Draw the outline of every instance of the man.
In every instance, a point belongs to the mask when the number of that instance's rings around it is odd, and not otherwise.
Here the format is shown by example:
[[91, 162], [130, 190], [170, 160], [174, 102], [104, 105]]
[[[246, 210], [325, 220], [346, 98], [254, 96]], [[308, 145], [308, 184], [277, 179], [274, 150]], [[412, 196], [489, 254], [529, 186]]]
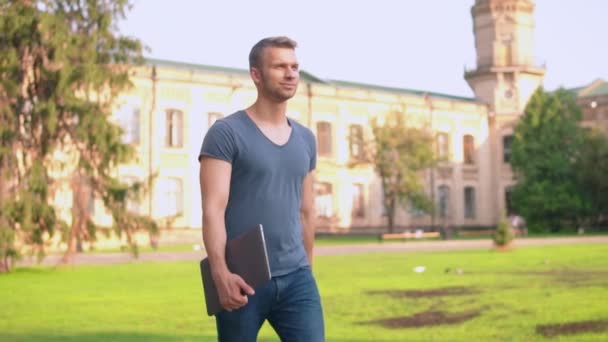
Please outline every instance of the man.
[[[203, 237], [215, 284], [224, 310], [215, 316], [219, 341], [255, 341], [262, 325], [267, 319], [282, 341], [324, 341], [324, 323], [320, 297], [312, 271], [314, 231], [313, 172], [316, 166], [316, 145], [314, 135], [309, 129], [286, 117], [287, 102], [296, 92], [299, 79], [299, 67], [295, 52], [296, 42], [286, 37], [274, 37], [261, 40], [252, 49], [249, 56], [250, 75], [257, 89], [257, 100], [246, 110], [239, 111], [215, 122], [205, 136], [199, 157], [201, 162], [200, 177], [203, 208]], [[255, 225], [263, 224], [272, 278], [267, 285], [254, 289], [227, 268], [224, 254], [227, 241]]]

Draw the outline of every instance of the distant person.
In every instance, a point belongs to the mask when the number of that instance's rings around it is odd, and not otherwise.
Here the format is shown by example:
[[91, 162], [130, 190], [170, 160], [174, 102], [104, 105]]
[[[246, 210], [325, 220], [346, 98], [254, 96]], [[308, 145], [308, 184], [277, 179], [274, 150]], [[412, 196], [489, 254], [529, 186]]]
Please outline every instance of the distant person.
[[[257, 89], [257, 100], [247, 109], [238, 111], [214, 123], [205, 136], [199, 156], [201, 192], [203, 207], [203, 238], [222, 306], [225, 310], [215, 316], [219, 341], [254, 342], [262, 325], [267, 320], [283, 341], [303, 341], [310, 342], [325, 341], [323, 312], [319, 292], [312, 271], [314, 232], [313, 171], [316, 166], [316, 142], [312, 131], [286, 116], [287, 101], [295, 95], [299, 79], [299, 67], [295, 52], [296, 42], [286, 37], [264, 38], [252, 47], [249, 57], [250, 75]], [[263, 224], [272, 278], [268, 284], [255, 290], [227, 268], [224, 255], [226, 242], [256, 224]]]
[[514, 230], [516, 236], [527, 236], [527, 227], [526, 222], [524, 218], [516, 214], [512, 214], [509, 218], [509, 220], [512, 230]]

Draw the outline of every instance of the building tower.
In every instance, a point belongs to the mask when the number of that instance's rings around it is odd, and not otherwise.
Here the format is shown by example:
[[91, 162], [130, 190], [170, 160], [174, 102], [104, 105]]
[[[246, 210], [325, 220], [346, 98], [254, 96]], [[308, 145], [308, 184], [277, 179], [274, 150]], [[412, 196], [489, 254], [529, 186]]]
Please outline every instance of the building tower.
[[545, 71], [544, 66], [536, 65], [534, 51], [534, 4], [532, 0], [476, 0], [471, 10], [473, 21], [477, 59], [475, 69], [465, 71], [465, 78], [478, 99], [487, 103], [490, 117], [490, 142], [492, 153], [492, 189], [495, 201], [493, 207], [497, 209], [494, 215], [497, 222], [501, 209], [511, 213], [509, 202], [509, 190], [515, 181], [510, 166], [510, 147], [514, 125], [522, 114], [526, 104], [532, 94], [542, 82]]

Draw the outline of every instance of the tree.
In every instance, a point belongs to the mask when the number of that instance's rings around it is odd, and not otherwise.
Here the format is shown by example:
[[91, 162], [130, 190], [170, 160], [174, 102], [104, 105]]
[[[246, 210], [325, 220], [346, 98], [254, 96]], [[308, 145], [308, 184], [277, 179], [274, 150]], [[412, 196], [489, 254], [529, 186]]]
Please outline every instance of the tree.
[[374, 166], [381, 181], [383, 192], [383, 204], [386, 212], [388, 231], [394, 232], [396, 210], [399, 204], [412, 207], [417, 210], [428, 212], [432, 209], [432, 204], [428, 196], [425, 192], [422, 177], [423, 172], [433, 166], [436, 162], [433, 150], [433, 137], [430, 132], [422, 128], [413, 127], [407, 124], [403, 114], [399, 112], [393, 112], [386, 117], [385, 123], [380, 123], [375, 117], [371, 124], [374, 138], [369, 147], [368, 157]]
[[0, 271], [9, 270], [9, 260], [17, 256], [16, 239], [35, 248], [42, 256], [44, 251], [44, 238], [60, 230], [64, 232], [69, 245], [68, 254], [73, 251], [74, 240], [80, 238], [95, 239], [95, 226], [82, 210], [74, 210], [71, 228], [59, 219], [50, 203], [56, 182], [55, 175], [49, 168], [58, 152], [70, 156], [69, 172], [75, 181], [73, 190], [78, 192], [84, 179], [113, 215], [115, 232], [126, 235], [129, 241], [134, 229], [144, 228], [153, 230], [157, 228], [151, 220], [128, 212], [124, 204], [129, 188], [113, 177], [115, 168], [133, 157], [133, 148], [121, 142], [122, 129], [108, 121], [117, 95], [129, 88], [129, 67], [142, 63], [141, 44], [138, 40], [118, 35], [115, 21], [123, 17], [129, 5], [126, 0], [53, 0], [43, 1], [25, 0], [8, 2], [0, 4], [0, 82], [0, 198], [2, 205], [0, 216]]
[[579, 162], [576, 168], [581, 190], [587, 200], [589, 212], [589, 224], [598, 226], [604, 223], [608, 218], [608, 195], [608, 179], [606, 176], [608, 173], [608, 137], [597, 130], [591, 130], [584, 133], [584, 143], [582, 146]]
[[510, 225], [507, 221], [504, 211], [501, 215], [498, 225], [495, 232], [493, 233], [492, 237], [495, 244], [497, 246], [500, 248], [506, 248], [510, 244], [514, 237], [512, 229]]
[[527, 221], [532, 231], [556, 231], [575, 227], [586, 209], [587, 205], [577, 183], [577, 164], [580, 158], [580, 151], [582, 143], [582, 129], [579, 125], [581, 117], [581, 111], [573, 94], [562, 89], [552, 93], [546, 93], [540, 87], [533, 95], [527, 105], [523, 116], [515, 128], [512, 150], [512, 166], [517, 175], [518, 181], [513, 193], [514, 207]]

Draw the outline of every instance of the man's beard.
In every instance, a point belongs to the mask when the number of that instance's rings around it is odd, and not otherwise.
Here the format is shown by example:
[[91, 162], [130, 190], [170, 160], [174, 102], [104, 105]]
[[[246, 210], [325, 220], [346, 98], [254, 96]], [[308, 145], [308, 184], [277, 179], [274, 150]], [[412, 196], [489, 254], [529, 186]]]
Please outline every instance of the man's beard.
[[293, 90], [284, 90], [279, 83], [276, 88], [270, 87], [268, 83], [264, 74], [262, 73], [261, 78], [264, 91], [269, 97], [279, 102], [283, 102], [288, 100], [292, 98], [295, 94], [297, 90], [297, 83]]

